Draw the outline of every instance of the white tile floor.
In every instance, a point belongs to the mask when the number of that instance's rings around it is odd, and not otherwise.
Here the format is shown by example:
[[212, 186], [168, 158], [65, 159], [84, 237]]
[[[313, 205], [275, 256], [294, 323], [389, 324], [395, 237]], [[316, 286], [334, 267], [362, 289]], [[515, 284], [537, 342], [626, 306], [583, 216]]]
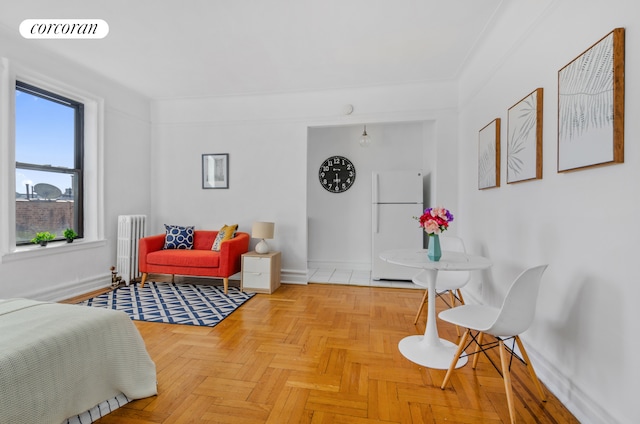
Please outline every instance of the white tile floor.
[[309, 283], [353, 285], [358, 286], [385, 287], [410, 288], [415, 289], [424, 289], [409, 281], [376, 280], [372, 280], [370, 271], [353, 270], [345, 269], [326, 269], [318, 268], [316, 269], [309, 269]]

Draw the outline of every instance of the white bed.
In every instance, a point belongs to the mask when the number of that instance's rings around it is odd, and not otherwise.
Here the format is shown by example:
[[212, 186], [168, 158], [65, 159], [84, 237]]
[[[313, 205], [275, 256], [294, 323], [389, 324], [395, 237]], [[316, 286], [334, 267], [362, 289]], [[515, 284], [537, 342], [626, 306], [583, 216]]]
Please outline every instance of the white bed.
[[40, 302], [22, 299], [0, 300], [0, 423], [23, 424], [60, 424], [68, 418], [82, 413], [107, 400], [123, 394], [130, 399], [146, 398], [157, 394], [155, 365], [147, 353], [143, 340], [135, 326], [124, 312], [107, 309], [74, 305]]

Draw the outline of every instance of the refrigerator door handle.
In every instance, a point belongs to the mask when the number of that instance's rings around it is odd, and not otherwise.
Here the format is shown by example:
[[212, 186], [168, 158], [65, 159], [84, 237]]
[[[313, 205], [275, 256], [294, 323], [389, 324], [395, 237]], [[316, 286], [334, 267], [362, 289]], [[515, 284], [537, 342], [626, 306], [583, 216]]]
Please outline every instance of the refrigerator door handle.
[[372, 184], [372, 203], [376, 204], [377, 202], [378, 204], [379, 192], [379, 174], [376, 172], [373, 173]]
[[379, 204], [374, 204], [371, 206], [373, 206], [372, 210], [373, 214], [372, 219], [373, 231], [374, 235], [379, 233]]

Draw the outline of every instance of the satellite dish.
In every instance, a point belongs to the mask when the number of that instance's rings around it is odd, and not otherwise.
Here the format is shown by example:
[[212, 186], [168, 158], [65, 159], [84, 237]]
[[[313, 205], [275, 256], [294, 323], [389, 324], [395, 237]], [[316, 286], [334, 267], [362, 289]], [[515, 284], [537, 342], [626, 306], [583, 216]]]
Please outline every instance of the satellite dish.
[[41, 197], [50, 200], [59, 198], [62, 194], [61, 190], [57, 187], [46, 183], [39, 183], [33, 186], [33, 190]]

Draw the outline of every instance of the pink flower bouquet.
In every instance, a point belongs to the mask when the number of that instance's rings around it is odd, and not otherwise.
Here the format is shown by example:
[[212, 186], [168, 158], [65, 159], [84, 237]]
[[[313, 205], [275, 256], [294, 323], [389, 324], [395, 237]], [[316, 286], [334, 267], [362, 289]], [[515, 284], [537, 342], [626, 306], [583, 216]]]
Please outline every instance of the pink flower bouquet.
[[431, 208], [425, 209], [424, 213], [419, 217], [413, 217], [418, 220], [421, 228], [430, 236], [439, 234], [448, 229], [449, 223], [453, 221], [454, 217], [447, 209], [440, 207]]

